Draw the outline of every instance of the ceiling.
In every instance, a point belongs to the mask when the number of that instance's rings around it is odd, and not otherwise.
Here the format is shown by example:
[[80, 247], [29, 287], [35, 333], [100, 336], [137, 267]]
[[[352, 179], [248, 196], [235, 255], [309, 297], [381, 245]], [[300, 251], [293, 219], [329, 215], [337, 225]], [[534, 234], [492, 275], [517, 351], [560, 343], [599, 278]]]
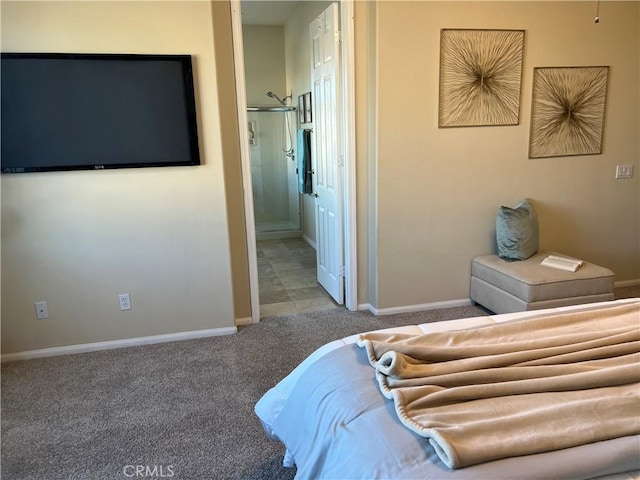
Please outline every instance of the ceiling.
[[241, 0], [242, 24], [249, 25], [284, 25], [287, 20], [299, 5], [299, 1], [256, 0], [255, 0]]

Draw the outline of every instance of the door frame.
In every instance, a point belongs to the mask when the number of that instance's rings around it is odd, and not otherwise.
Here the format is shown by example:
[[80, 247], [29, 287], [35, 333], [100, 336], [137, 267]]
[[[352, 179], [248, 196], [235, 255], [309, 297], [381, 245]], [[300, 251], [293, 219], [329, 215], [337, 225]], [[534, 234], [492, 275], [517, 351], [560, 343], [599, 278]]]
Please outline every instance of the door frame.
[[[358, 309], [357, 294], [356, 181], [355, 170], [356, 155], [355, 142], [355, 57], [354, 34], [354, 0], [338, 0], [340, 5], [341, 39], [341, 59], [342, 65], [340, 79], [342, 86], [344, 111], [342, 124], [343, 132], [343, 213], [344, 231], [343, 240], [345, 269], [345, 307], [352, 311]], [[250, 162], [249, 143], [247, 128], [247, 107], [240, 0], [230, 0], [231, 13], [238, 120], [246, 234], [252, 323], [259, 323], [260, 315], [256, 238]]]

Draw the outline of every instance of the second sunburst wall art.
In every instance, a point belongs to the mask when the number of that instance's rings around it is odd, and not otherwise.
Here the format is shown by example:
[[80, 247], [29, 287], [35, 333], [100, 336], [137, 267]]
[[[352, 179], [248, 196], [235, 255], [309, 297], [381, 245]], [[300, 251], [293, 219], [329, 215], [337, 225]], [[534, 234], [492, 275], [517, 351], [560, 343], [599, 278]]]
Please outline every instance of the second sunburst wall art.
[[485, 30], [463, 29], [442, 29], [441, 34], [439, 119], [439, 127], [494, 126], [518, 124], [525, 34], [524, 30]]
[[602, 145], [609, 66], [595, 66], [593, 67], [539, 67], [534, 69], [529, 158], [600, 154], [602, 150]]

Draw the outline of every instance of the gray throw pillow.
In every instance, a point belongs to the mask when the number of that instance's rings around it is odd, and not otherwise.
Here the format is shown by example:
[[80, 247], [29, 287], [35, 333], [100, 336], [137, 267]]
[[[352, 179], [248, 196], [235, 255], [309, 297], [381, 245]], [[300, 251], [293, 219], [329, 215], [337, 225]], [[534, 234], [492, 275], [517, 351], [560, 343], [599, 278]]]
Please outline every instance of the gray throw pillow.
[[528, 198], [523, 200], [513, 208], [502, 206], [499, 209], [496, 221], [496, 234], [499, 257], [508, 260], [524, 260], [530, 257], [536, 253], [538, 249], [539, 232], [537, 215], [529, 199]]

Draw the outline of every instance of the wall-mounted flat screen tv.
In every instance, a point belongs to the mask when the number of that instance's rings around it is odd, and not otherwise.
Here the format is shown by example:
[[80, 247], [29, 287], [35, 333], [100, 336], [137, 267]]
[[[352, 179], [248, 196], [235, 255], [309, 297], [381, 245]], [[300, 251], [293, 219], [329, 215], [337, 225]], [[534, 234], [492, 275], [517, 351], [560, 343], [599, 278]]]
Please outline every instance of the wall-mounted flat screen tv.
[[0, 74], [1, 130], [1, 173], [13, 173], [68, 170], [200, 165], [191, 55], [81, 54], [21, 53], [2, 53]]

